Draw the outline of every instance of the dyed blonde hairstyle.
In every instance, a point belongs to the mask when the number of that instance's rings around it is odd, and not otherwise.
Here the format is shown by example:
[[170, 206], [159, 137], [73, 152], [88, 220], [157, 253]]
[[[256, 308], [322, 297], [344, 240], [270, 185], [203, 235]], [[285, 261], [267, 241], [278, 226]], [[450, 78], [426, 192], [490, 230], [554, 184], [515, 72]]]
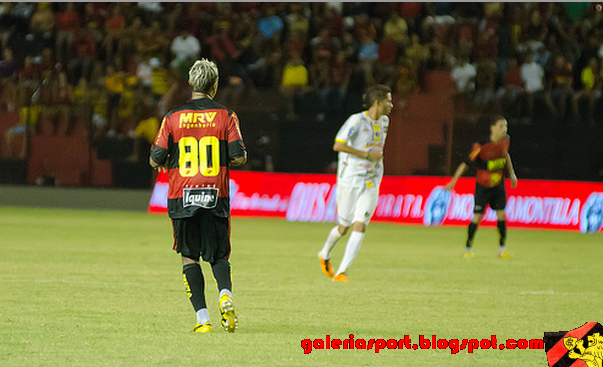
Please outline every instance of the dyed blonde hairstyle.
[[206, 94], [210, 93], [219, 76], [217, 65], [212, 61], [203, 58], [194, 63], [189, 70], [189, 80], [194, 92], [206, 93]]

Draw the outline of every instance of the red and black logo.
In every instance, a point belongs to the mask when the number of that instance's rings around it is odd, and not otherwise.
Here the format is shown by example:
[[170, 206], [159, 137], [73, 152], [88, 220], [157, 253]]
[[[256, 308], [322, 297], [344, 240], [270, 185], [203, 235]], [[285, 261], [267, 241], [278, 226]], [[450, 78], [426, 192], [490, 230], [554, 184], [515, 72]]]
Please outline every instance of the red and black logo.
[[544, 333], [544, 341], [546, 354], [549, 367], [599, 367], [603, 366], [603, 326], [597, 322], [589, 322], [578, 328], [570, 331], [548, 332]]

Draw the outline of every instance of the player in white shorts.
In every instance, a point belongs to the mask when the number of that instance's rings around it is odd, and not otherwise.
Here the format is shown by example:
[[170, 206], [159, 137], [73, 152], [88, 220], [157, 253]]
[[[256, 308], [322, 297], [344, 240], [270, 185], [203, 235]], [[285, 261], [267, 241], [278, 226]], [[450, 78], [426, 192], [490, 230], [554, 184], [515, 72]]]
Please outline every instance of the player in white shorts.
[[[331, 230], [322, 250], [318, 254], [323, 272], [334, 281], [349, 281], [345, 273], [353, 262], [360, 248], [365, 235], [366, 227], [369, 223], [377, 205], [380, 184], [384, 172], [383, 161], [383, 150], [389, 123], [388, 115], [393, 107], [390, 87], [383, 85], [376, 85], [367, 89], [363, 97], [364, 103], [368, 110], [351, 115], [337, 133], [333, 149], [338, 152], [337, 201], [339, 224]], [[347, 233], [351, 226], [352, 231], [346, 246], [345, 253], [337, 272], [333, 271], [330, 260], [332, 250], [340, 238]]]

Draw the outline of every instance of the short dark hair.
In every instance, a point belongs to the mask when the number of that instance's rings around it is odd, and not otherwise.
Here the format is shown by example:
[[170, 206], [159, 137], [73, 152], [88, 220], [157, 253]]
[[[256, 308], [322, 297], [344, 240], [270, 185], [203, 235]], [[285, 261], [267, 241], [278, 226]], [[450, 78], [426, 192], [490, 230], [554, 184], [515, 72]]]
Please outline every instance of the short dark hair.
[[489, 122], [489, 126], [494, 126], [500, 120], [506, 120], [506, 118], [504, 116], [500, 115], [494, 115], [490, 118]]
[[373, 105], [375, 101], [380, 101], [386, 99], [388, 93], [391, 93], [391, 88], [385, 85], [377, 84], [379, 85], [374, 85], [368, 88], [365, 92], [363, 96], [363, 104], [365, 108], [369, 108]]

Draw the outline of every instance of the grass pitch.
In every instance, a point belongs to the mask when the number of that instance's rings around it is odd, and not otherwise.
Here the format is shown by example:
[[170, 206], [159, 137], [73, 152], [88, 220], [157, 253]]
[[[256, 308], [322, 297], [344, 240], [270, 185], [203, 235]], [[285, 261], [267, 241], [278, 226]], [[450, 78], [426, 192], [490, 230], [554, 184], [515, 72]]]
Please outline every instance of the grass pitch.
[[[588, 321], [601, 321], [600, 260], [603, 256], [603, 236], [564, 232], [534, 231], [509, 228], [508, 245], [512, 260], [497, 260], [496, 229], [482, 226], [477, 234], [474, 259], [461, 260], [465, 227], [435, 228], [374, 223], [370, 225], [363, 246], [349, 274], [351, 283], [333, 283], [321, 273], [316, 256], [333, 224], [289, 223], [282, 220], [233, 218], [232, 225], [234, 298], [240, 325], [235, 334], [227, 334], [220, 329], [216, 287], [207, 264], [202, 265], [206, 280], [206, 295], [215, 332], [205, 335], [188, 332], [195, 322], [193, 310], [183, 289], [180, 258], [172, 251], [171, 225], [166, 216], [127, 212], [12, 208], [0, 208], [0, 366], [489, 366], [547, 366], [545, 350], [476, 350], [470, 354], [465, 350], [454, 355], [448, 350], [357, 350], [315, 350], [305, 356], [301, 347], [302, 339], [330, 338], [403, 338], [406, 334], [416, 343], [420, 335], [441, 338], [488, 338], [496, 334], [499, 343], [509, 338], [522, 339], [542, 338], [545, 331], [573, 330]], [[347, 236], [333, 250], [334, 268], [339, 265]]]

